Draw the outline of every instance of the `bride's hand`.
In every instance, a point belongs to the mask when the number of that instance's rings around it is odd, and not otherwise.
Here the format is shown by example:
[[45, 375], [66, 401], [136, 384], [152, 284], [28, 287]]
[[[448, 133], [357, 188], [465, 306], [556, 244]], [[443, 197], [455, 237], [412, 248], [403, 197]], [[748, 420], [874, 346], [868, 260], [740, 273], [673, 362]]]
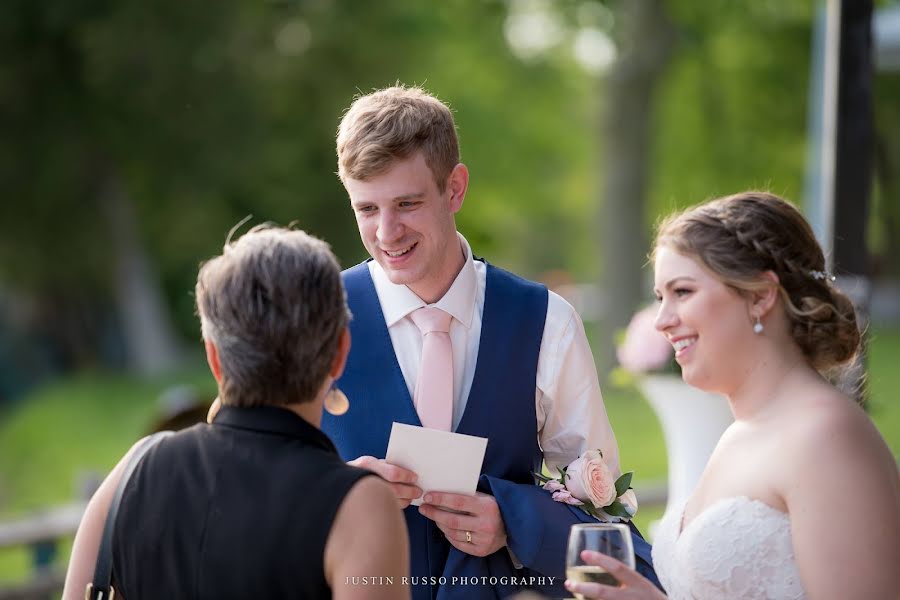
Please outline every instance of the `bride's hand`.
[[619, 561], [601, 553], [586, 550], [581, 552], [581, 558], [588, 564], [601, 567], [618, 580], [621, 585], [616, 587], [595, 583], [579, 583], [567, 578], [565, 582], [565, 587], [569, 592], [581, 594], [586, 598], [608, 600], [651, 600], [666, 599], [665, 595], [648, 580], [634, 570], [628, 567]]

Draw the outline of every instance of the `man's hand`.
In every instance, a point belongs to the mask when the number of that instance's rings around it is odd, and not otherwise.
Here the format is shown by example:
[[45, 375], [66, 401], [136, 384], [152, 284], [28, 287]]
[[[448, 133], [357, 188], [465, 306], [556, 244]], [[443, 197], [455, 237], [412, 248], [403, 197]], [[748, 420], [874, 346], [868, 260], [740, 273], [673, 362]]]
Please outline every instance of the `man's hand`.
[[434, 521], [454, 547], [470, 555], [482, 557], [492, 554], [506, 545], [507, 537], [505, 527], [497, 503], [493, 496], [478, 492], [475, 496], [448, 493], [428, 492], [419, 510], [422, 515]]
[[401, 509], [408, 507], [412, 500], [420, 497], [423, 493], [422, 489], [414, 485], [418, 479], [417, 474], [412, 471], [391, 464], [382, 459], [377, 459], [371, 456], [363, 456], [347, 463], [352, 466], [372, 471], [391, 484]]

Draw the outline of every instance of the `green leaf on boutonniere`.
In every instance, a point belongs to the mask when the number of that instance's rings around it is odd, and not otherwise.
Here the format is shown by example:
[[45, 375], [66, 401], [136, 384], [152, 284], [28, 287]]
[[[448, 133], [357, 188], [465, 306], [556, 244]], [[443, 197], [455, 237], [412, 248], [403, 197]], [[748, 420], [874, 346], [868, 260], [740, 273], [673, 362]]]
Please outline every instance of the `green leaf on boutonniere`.
[[568, 467], [566, 467], [562, 468], [558, 467], [558, 470], [560, 474], [560, 478], [559, 479], [562, 484], [565, 484], [567, 473], [566, 472]]
[[629, 519], [633, 517], [628, 511], [624, 504], [618, 500], [615, 500], [608, 506], [603, 509], [608, 515]]
[[602, 521], [603, 520], [601, 516], [595, 508], [591, 504], [587, 503], [582, 505], [577, 505], [576, 508], [578, 508], [588, 515]]
[[633, 476], [633, 472], [627, 472], [622, 475], [617, 479], [615, 483], [616, 495], [618, 497], [625, 493], [630, 487], [632, 478]]
[[546, 483], [553, 480], [552, 478], [546, 476], [541, 473], [533, 472], [533, 475], [539, 480], [543, 483]]

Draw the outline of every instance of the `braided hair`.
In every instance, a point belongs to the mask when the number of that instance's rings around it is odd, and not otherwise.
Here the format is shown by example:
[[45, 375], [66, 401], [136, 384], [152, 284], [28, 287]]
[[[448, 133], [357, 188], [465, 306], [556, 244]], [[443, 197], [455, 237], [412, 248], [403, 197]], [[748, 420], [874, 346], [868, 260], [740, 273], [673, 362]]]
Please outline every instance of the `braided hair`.
[[819, 371], [829, 371], [847, 363], [856, 355], [861, 340], [852, 302], [825, 277], [825, 258], [810, 226], [794, 206], [775, 195], [765, 192], [749, 191], [713, 200], [668, 217], [659, 225], [654, 248], [669, 247], [684, 255], [696, 258], [725, 283], [743, 294], [772, 285], [761, 276], [767, 271], [775, 272], [779, 281], [779, 291], [789, 319], [791, 336], [811, 365]]

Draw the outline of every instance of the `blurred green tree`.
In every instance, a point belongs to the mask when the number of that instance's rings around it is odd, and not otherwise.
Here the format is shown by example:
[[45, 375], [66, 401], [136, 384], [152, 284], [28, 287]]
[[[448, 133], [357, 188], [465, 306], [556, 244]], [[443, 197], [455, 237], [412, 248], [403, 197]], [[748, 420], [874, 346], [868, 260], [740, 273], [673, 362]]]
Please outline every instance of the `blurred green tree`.
[[[396, 0], [375, 3], [225, 0], [212, 7], [196, 0], [143, 3], [133, 0], [10, 0], [0, 5], [0, 176], [6, 195], [0, 206], [0, 286], [26, 294], [32, 301], [31, 328], [56, 352], [63, 367], [100, 364], [156, 371], [175, 361], [184, 336], [197, 337], [191, 291], [198, 261], [219, 251], [230, 228], [249, 213], [260, 221], [292, 222], [328, 240], [346, 266], [364, 258], [344, 191], [336, 177], [333, 138], [338, 119], [357, 93], [401, 81], [425, 86], [453, 107], [472, 181], [458, 225], [480, 255], [532, 277], [563, 268], [572, 281], [596, 279], [616, 307], [599, 333], [601, 372], [609, 368], [609, 340], [647, 290], [648, 270], [639, 275], [656, 215], [716, 195], [761, 186], [799, 201], [805, 159], [806, 103], [812, 6], [800, 0], [736, 4], [725, 1], [486, 0], [417, 4]], [[656, 57], [657, 71], [635, 69], [634, 56]], [[634, 29], [635, 13], [651, 23], [671, 25]], [[876, 209], [889, 216], [891, 202], [876, 200]], [[880, 238], [891, 248], [897, 235], [885, 231]], [[888, 172], [881, 186], [887, 192], [893, 184]]]
[[[601, 225], [607, 218], [613, 221], [601, 250], [602, 285], [609, 290], [609, 307], [599, 329], [599, 339], [609, 341], [598, 352], [601, 374], [609, 368], [613, 333], [627, 324], [629, 313], [642, 298], [649, 303], [652, 269], [644, 268], [650, 240], [647, 235], [661, 215], [707, 199], [747, 189], [768, 189], [800, 204], [805, 161], [807, 98], [812, 7], [802, 1], [735, 3], [719, 0], [699, 4], [690, 0], [668, 0], [664, 2], [615, 3], [625, 18], [617, 20], [617, 28], [634, 27], [643, 14], [644, 29], [626, 33], [625, 40], [645, 68], [666, 66], [665, 72], [658, 71], [658, 89], [650, 73], [644, 74], [643, 91], [633, 82], [631, 93], [638, 95], [623, 103], [629, 108], [610, 108], [607, 118], [612, 125], [602, 141], [607, 167], [618, 172], [605, 174], [607, 185], [602, 201]], [[622, 96], [624, 83], [618, 72], [629, 61], [627, 47], [604, 84], [608, 103]], [[620, 164], [615, 153], [631, 130], [633, 139], [623, 145], [632, 157]], [[613, 190], [615, 178], [632, 182], [628, 194]], [[668, 64], [653, 51], [668, 46]], [[671, 21], [675, 39], [664, 21], [666, 14]], [[638, 9], [643, 5], [654, 5], [647, 13]], [[643, 108], [643, 118], [634, 114]]]
[[571, 62], [520, 61], [504, 43], [505, 4], [496, 1], [473, 4], [456, 0], [437, 6], [416, 6], [397, 0], [374, 3], [324, 2], [221, 2], [212, 11], [206, 2], [165, 0], [157, 3], [97, 0], [32, 2], [13, 0], [0, 7], [0, 48], [5, 54], [0, 76], [0, 120], [6, 134], [0, 141], [0, 172], [8, 194], [0, 211], [0, 281], [33, 298], [33, 320], [56, 350], [63, 365], [118, 364], [151, 374], [178, 360], [179, 333], [197, 332], [190, 293], [198, 261], [221, 248], [227, 231], [248, 213], [259, 221], [293, 222], [330, 242], [346, 265], [364, 257], [342, 187], [335, 176], [333, 135], [341, 113], [356, 93], [400, 81], [423, 84], [451, 104], [460, 124], [464, 158], [474, 172], [468, 207], [459, 223], [477, 249], [502, 264], [534, 273], [580, 258], [583, 265], [591, 261], [568, 240], [588, 237], [582, 214], [588, 195], [577, 189], [590, 161], [590, 144], [577, 134], [588, 104], [586, 80]]
[[619, 52], [605, 79], [606, 102], [602, 142], [604, 150], [604, 179], [597, 230], [600, 234], [600, 259], [606, 302], [598, 323], [600, 343], [594, 346], [600, 373], [605, 375], [613, 366], [613, 343], [616, 331], [625, 327], [642, 299], [642, 269], [648, 244], [645, 224], [652, 173], [651, 155], [655, 140], [654, 117], [658, 89], [671, 59], [676, 31], [664, 0], [636, 0], [615, 3]]

